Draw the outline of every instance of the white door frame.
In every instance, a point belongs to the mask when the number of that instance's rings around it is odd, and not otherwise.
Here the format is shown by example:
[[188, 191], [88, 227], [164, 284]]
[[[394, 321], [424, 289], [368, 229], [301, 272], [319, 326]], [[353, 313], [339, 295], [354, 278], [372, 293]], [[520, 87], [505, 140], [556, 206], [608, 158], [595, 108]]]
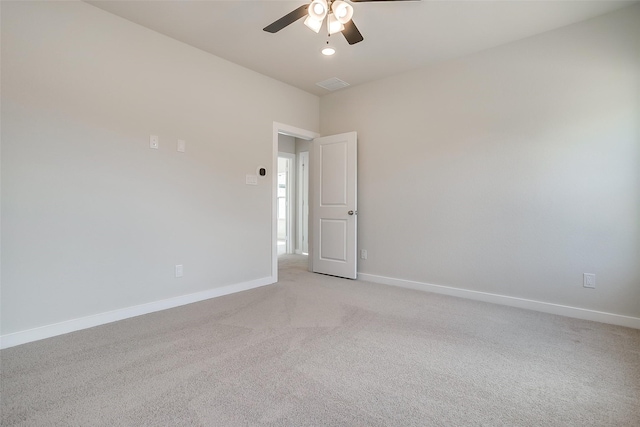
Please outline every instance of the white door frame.
[[274, 282], [278, 281], [278, 264], [277, 241], [277, 181], [278, 143], [278, 134], [282, 134], [292, 136], [296, 138], [307, 140], [312, 140], [320, 136], [319, 133], [276, 122], [273, 122], [272, 147], [271, 182], [272, 223], [272, 270], [271, 274]]
[[[297, 196], [297, 230], [296, 234], [297, 242], [297, 248], [295, 252], [298, 254], [309, 253], [308, 244], [308, 233], [309, 191], [309, 151], [305, 151], [298, 153], [297, 174], [297, 181], [296, 185], [298, 189]], [[304, 228], [305, 208], [307, 212], [307, 237], [306, 241], [303, 240], [304, 232]], [[306, 252], [304, 246], [305, 242], [307, 245]], [[305, 207], [304, 201], [306, 201], [306, 205]]]

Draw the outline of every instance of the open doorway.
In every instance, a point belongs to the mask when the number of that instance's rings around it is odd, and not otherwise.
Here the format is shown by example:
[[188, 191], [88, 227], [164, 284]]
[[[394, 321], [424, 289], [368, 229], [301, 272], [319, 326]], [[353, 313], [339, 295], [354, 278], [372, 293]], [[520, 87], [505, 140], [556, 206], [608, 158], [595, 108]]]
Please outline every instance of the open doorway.
[[293, 208], [295, 204], [295, 189], [296, 185], [295, 164], [295, 154], [279, 152], [278, 156], [277, 189], [276, 195], [277, 199], [277, 234], [278, 256], [285, 254], [291, 254], [296, 251], [294, 239], [294, 223], [300, 222]]
[[272, 223], [272, 276], [277, 282], [278, 256], [287, 257], [308, 255], [310, 240], [308, 222], [309, 209], [308, 205], [309, 191], [309, 152], [312, 140], [320, 135], [317, 133], [274, 122], [273, 145], [273, 157], [272, 170], [278, 171], [272, 175], [273, 198]]

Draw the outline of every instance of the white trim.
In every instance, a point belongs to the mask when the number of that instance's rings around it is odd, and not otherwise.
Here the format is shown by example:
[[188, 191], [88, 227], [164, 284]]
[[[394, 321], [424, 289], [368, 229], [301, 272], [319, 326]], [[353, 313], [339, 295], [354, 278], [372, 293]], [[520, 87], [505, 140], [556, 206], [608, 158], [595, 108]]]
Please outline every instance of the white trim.
[[[263, 278], [153, 302], [111, 311], [0, 336], [0, 350], [23, 344], [109, 323], [180, 306], [273, 284], [277, 281], [272, 277]], [[621, 315], [513, 297], [406, 280], [362, 273], [358, 273], [358, 280], [447, 295], [537, 311], [547, 313], [610, 324], [640, 329], [640, 318]]]
[[[298, 190], [296, 212], [297, 212], [296, 217], [297, 228], [296, 237], [296, 254], [302, 254], [304, 249], [304, 206], [305, 199], [307, 203], [307, 210], [309, 207], [308, 203], [309, 197], [309, 151], [302, 151], [297, 154], [298, 161], [297, 166], [297, 186]], [[308, 244], [308, 214], [307, 217], [307, 237], [306, 241]]]
[[574, 307], [502, 295], [469, 290], [408, 280], [392, 278], [364, 273], [358, 273], [358, 280], [435, 293], [492, 303], [570, 317], [633, 328], [640, 329], [640, 318], [621, 315]]
[[109, 323], [188, 304], [273, 284], [277, 281], [272, 277], [265, 277], [260, 279], [215, 288], [200, 292], [180, 296], [144, 304], [92, 315], [13, 333], [0, 336], [0, 350], [26, 343], [56, 336]]
[[306, 140], [312, 140], [320, 136], [319, 133], [299, 128], [285, 124], [274, 122], [273, 125], [277, 143], [277, 134], [279, 133], [285, 135], [291, 136], [295, 138]]
[[278, 146], [278, 134], [282, 134], [305, 140], [312, 140], [320, 136], [320, 134], [278, 122], [273, 122], [272, 144], [271, 189], [272, 217], [272, 272], [271, 274], [276, 282], [278, 278], [278, 263], [277, 240], [277, 201], [276, 197], [277, 183], [277, 168]]

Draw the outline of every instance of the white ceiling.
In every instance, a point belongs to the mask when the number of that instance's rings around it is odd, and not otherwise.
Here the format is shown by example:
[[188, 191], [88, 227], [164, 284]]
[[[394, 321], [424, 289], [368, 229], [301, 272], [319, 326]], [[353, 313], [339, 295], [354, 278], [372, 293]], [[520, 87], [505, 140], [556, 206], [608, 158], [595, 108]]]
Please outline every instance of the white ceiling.
[[638, 2], [611, 0], [584, 1], [580, 0], [468, 0], [424, 0], [416, 2], [392, 2], [354, 3], [354, 21], [365, 40], [350, 47], [340, 33], [330, 37], [331, 42], [337, 49], [337, 54], [329, 58], [320, 54], [320, 49], [327, 41], [326, 33], [317, 34], [308, 29], [301, 20], [274, 34], [263, 32], [262, 28], [306, 2], [273, 0], [251, 1], [243, 0], [221, 1], [134, 1], [87, 1], [92, 5], [230, 61], [317, 95], [329, 93], [314, 83], [335, 77], [355, 85], [393, 75], [432, 63], [461, 56], [510, 42], [584, 20]]

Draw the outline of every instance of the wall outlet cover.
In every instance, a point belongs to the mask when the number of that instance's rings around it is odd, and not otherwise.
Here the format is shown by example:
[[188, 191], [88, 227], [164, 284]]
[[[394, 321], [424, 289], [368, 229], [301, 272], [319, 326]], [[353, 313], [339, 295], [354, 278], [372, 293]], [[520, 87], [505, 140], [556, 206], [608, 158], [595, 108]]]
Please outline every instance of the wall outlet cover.
[[583, 286], [586, 288], [590, 288], [595, 289], [596, 282], [595, 275], [595, 274], [588, 273], [584, 273], [583, 278]]

